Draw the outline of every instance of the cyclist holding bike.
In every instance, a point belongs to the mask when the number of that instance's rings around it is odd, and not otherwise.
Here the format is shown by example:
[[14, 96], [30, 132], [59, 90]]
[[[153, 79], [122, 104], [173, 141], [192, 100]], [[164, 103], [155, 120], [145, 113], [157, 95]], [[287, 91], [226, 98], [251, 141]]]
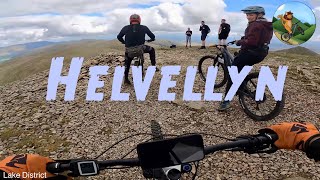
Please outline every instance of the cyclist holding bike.
[[[283, 122], [285, 123], [276, 124], [266, 128], [257, 131], [262, 134], [264, 133], [277, 134], [278, 138], [274, 145], [276, 149], [285, 149], [300, 150], [306, 153], [307, 157], [315, 160], [316, 161], [320, 161], [320, 133], [318, 129], [311, 123], [299, 122]], [[11, 174], [22, 174], [22, 172], [33, 174], [45, 174], [47, 179], [72, 179], [65, 176], [52, 174], [46, 170], [46, 164], [49, 162], [54, 162], [51, 159], [37, 155], [31, 154], [27, 154], [25, 155], [9, 156], [0, 162], [0, 179], [3, 179], [3, 177], [7, 177]], [[36, 179], [43, 179], [44, 175], [42, 178], [33, 178]]]
[[[138, 46], [143, 45], [143, 49], [144, 53], [149, 53], [152, 66], [155, 66], [156, 64], [155, 50], [152, 46], [144, 45], [145, 41], [145, 36], [146, 34], [151, 38], [150, 42], [155, 40], [155, 36], [150, 30], [147, 26], [141, 25], [140, 26], [141, 21], [141, 17], [136, 14], [134, 14], [130, 16], [130, 25], [124, 26], [121, 30], [119, 34], [117, 35], [117, 39], [124, 44], [126, 48], [134, 47]], [[123, 81], [127, 84], [131, 84], [131, 83], [128, 77], [130, 66], [132, 61], [134, 57], [129, 57], [127, 51], [125, 54], [125, 67], [126, 65], [125, 74], [125, 81]], [[125, 40], [124, 41], [123, 36], [125, 36]]]
[[[247, 16], [248, 21], [248, 25], [245, 31], [245, 35], [239, 40], [235, 42], [237, 46], [241, 46], [241, 49], [239, 53], [235, 58], [232, 66], [237, 66], [239, 73], [244, 66], [251, 66], [260, 62], [268, 55], [268, 49], [269, 51], [268, 43], [269, 45], [273, 35], [273, 27], [271, 22], [269, 22], [264, 18], [265, 12], [264, 8], [259, 6], [251, 6], [242, 10]], [[223, 101], [218, 109], [219, 111], [223, 111], [230, 108], [230, 101]], [[226, 94], [227, 94], [232, 84], [230, 78], [228, 78], [228, 82], [226, 88]]]

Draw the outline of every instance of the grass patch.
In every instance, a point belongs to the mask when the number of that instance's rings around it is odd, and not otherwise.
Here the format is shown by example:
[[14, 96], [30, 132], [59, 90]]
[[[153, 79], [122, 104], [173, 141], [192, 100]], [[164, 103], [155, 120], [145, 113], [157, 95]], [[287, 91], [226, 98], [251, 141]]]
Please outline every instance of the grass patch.
[[17, 137], [21, 135], [22, 133], [22, 132], [12, 128], [13, 129], [6, 129], [2, 132], [0, 134], [0, 140], [3, 141], [7, 140], [11, 137]]
[[[13, 128], [9, 128], [11, 129], [7, 129], [0, 133], [0, 137], [1, 141], [10, 141], [7, 145], [8, 150], [9, 149], [14, 149], [16, 154], [17, 153], [27, 153], [28, 149], [32, 148], [33, 152], [45, 156], [49, 156], [51, 151], [52, 152], [66, 152], [70, 149], [67, 147], [71, 144], [69, 143], [64, 140], [49, 133], [41, 136], [37, 135], [34, 130], [21, 130]], [[16, 142], [13, 142], [12, 139], [13, 137], [20, 138], [20, 140]]]

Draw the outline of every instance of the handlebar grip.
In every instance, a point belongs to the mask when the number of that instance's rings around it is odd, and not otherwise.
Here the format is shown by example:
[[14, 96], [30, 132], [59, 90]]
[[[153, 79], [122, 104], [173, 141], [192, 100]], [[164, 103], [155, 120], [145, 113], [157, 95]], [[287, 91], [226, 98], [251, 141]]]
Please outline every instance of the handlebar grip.
[[278, 135], [274, 133], [275, 134], [271, 134], [267, 133], [268, 134], [265, 134], [272, 142], [276, 142], [274, 141], [278, 140]]
[[227, 44], [235, 44], [236, 40], [234, 41], [232, 41]]

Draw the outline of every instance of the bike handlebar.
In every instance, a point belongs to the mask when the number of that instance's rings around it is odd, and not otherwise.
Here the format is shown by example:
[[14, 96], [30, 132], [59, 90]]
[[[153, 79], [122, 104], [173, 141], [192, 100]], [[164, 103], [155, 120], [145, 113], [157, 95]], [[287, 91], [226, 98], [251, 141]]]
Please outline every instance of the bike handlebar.
[[145, 40], [145, 42], [151, 42], [156, 40], [154, 39], [147, 39], [149, 40]]
[[223, 47], [227, 47], [227, 46], [235, 44], [236, 40], [234, 41], [229, 42], [225, 45], [213, 45], [208, 47], [217, 47], [215, 48], [220, 47], [222, 46]]
[[[241, 137], [237, 138], [233, 141], [219, 144], [210, 146], [204, 148], [204, 154], [206, 155], [211, 154], [217, 151], [226, 150], [234, 148], [241, 148], [236, 150], [238, 151], [244, 150], [247, 148], [257, 147], [261, 147], [263, 145], [270, 145], [274, 143], [277, 139], [279, 137], [275, 134], [262, 134], [264, 135], [259, 134], [261, 135], [249, 136], [247, 138]], [[140, 162], [138, 158], [132, 158], [130, 159], [107, 160], [105, 161], [96, 161], [99, 167], [99, 170], [103, 170], [113, 166], [127, 166], [131, 167], [140, 166]], [[60, 173], [62, 172], [71, 170], [70, 163], [71, 160], [66, 160], [64, 161], [59, 161], [47, 164], [46, 168], [48, 172], [55, 173]], [[84, 160], [82, 161], [86, 161], [88, 160]]]
[[211, 146], [205, 147], [204, 152], [205, 150], [205, 155], [213, 153], [217, 151], [218, 151], [235, 148], [240, 147], [238, 148], [243, 148], [255, 146], [259, 146], [265, 144], [269, 145], [273, 144], [278, 137], [276, 134], [266, 134], [264, 135], [259, 135], [254, 137], [243, 139], [245, 138], [239, 138], [234, 141], [224, 143]]

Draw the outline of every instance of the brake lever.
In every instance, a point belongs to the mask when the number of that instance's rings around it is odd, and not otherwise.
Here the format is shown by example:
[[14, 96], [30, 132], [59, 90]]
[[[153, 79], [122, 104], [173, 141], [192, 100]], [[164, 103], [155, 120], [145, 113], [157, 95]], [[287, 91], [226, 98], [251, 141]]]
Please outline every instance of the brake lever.
[[[279, 149], [274, 146], [274, 145], [263, 144], [259, 146], [254, 146], [252, 142], [251, 144], [253, 145], [250, 147], [240, 147], [239, 146], [238, 151], [242, 151], [249, 154], [260, 153], [273, 153], [277, 151]], [[240, 136], [236, 138], [242, 139], [246, 139], [253, 141], [256, 139], [254, 138], [256, 137], [248, 135], [250, 136]]]
[[234, 45], [236, 41], [232, 41], [227, 44], [229, 45]]

